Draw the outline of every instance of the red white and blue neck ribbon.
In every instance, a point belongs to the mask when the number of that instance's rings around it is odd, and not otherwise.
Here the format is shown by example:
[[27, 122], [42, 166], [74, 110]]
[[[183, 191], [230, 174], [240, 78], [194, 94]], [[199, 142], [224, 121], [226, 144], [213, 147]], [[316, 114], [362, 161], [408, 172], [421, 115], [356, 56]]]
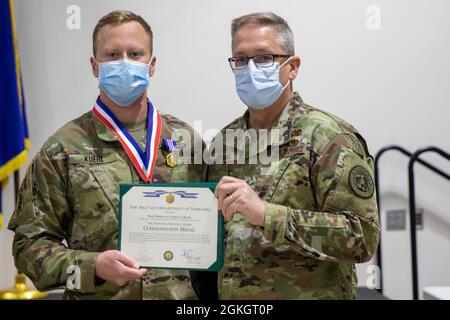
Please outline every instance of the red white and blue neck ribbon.
[[152, 177], [158, 151], [160, 137], [162, 126], [162, 122], [161, 117], [150, 101], [148, 101], [147, 128], [146, 148], [144, 153], [134, 139], [123, 126], [117, 118], [105, 104], [98, 97], [92, 111], [103, 124], [113, 131], [122, 145], [124, 149], [140, 176], [146, 183], [151, 182]]

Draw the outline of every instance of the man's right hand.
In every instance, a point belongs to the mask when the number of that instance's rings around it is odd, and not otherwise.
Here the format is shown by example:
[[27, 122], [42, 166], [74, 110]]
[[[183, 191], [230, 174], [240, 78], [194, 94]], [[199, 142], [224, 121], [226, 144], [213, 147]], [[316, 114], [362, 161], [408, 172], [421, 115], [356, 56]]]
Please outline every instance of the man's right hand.
[[101, 253], [96, 257], [95, 268], [96, 276], [119, 286], [123, 286], [131, 280], [137, 279], [143, 276], [148, 270], [143, 268], [139, 269], [138, 263], [132, 258], [125, 255], [121, 252], [116, 250], [109, 250]]

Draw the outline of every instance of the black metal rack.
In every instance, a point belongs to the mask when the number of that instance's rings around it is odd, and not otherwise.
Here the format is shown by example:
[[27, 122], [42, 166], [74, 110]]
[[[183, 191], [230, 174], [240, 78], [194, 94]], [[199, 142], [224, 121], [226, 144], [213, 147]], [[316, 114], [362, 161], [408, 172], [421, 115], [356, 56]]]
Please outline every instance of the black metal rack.
[[[418, 278], [417, 252], [416, 223], [416, 210], [415, 189], [415, 185], [414, 166], [415, 162], [422, 162], [424, 161], [418, 158], [422, 154], [428, 152], [432, 152], [436, 153], [440, 155], [450, 161], [450, 155], [441, 149], [433, 146], [423, 148], [416, 151], [411, 157], [409, 161], [408, 168], [409, 192], [409, 203], [410, 223], [411, 251], [412, 269], [413, 291], [413, 299], [417, 301], [419, 297]], [[450, 175], [433, 166], [426, 166], [431, 170], [450, 181]]]
[[[418, 162], [435, 173], [450, 180], [450, 175], [437, 168], [425, 160], [419, 158], [420, 155], [426, 152], [434, 152], [439, 154], [448, 160], [450, 160], [450, 155], [441, 149], [433, 146], [420, 149], [413, 153], [398, 145], [389, 145], [379, 150], [375, 156], [375, 183], [377, 191], [376, 195], [378, 210], [380, 207], [379, 176], [379, 164], [381, 155], [392, 150], [398, 151], [409, 158], [408, 169], [409, 199], [410, 228], [411, 246], [412, 279], [413, 287], [413, 299], [417, 300], [419, 295], [418, 286], [417, 248], [416, 227], [416, 215], [414, 166], [415, 162]], [[379, 291], [383, 294], [382, 266], [381, 243], [381, 238], [377, 251], [377, 264], [380, 270], [380, 287]], [[379, 215], [380, 223], [381, 225], [381, 214], [379, 209]]]
[[[412, 153], [400, 146], [396, 145], [390, 145], [381, 149], [376, 153], [375, 158], [374, 171], [375, 175], [376, 197], [380, 226], [381, 224], [380, 199], [379, 184], [379, 164], [381, 156], [388, 151], [395, 150], [400, 152], [408, 157], [411, 157]], [[382, 261], [381, 246], [381, 235], [380, 237], [379, 244], [377, 250], [377, 265], [380, 271], [380, 288], [377, 290], [381, 293], [383, 293]]]

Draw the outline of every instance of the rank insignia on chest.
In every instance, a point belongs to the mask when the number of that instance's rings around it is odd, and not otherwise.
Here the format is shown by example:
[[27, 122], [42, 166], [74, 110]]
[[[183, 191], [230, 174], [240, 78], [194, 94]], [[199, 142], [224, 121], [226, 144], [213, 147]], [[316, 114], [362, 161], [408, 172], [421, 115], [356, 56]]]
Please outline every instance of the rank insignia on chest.
[[298, 128], [293, 128], [295, 129], [292, 129], [291, 133], [291, 137], [296, 137], [301, 135], [302, 133], [302, 129]]
[[295, 155], [303, 155], [304, 153], [304, 145], [300, 143], [300, 141], [296, 139], [293, 139], [284, 145], [280, 148], [282, 150], [280, 152], [282, 157], [289, 157]]

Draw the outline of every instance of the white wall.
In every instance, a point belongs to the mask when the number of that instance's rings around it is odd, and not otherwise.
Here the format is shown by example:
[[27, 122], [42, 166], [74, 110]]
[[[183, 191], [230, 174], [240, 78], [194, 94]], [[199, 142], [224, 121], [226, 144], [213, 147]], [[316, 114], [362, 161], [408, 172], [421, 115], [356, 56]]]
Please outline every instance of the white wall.
[[[149, 94], [157, 108], [175, 115], [193, 124], [195, 120], [203, 120], [203, 129], [222, 127], [244, 111], [244, 107], [235, 93], [233, 76], [225, 59], [230, 56], [230, 21], [239, 15], [257, 11], [273, 11], [288, 20], [295, 35], [297, 52], [302, 58], [301, 73], [294, 84], [306, 102], [341, 116], [356, 126], [366, 139], [373, 154], [386, 144], [400, 144], [412, 150], [432, 143], [450, 152], [449, 108], [450, 94], [448, 87], [450, 76], [450, 21], [448, 17], [450, 2], [443, 0], [371, 0], [307, 0], [303, 1], [287, 0], [208, 1], [204, 0], [176, 1], [135, 1], [15, 0], [16, 18], [32, 146], [31, 157], [35, 154], [47, 137], [66, 122], [89, 110], [97, 94], [97, 82], [90, 73], [91, 34], [96, 22], [101, 16], [114, 9], [128, 9], [140, 14], [151, 23], [155, 35], [154, 46], [157, 59], [157, 72], [150, 85]], [[425, 209], [425, 230], [419, 232], [420, 286], [450, 285], [450, 214], [449, 183], [422, 170], [418, 170], [417, 204]], [[410, 299], [409, 233], [405, 231], [383, 231], [384, 276], [387, 295], [392, 298]], [[407, 208], [407, 160], [392, 152], [382, 159], [382, 208]], [[11, 254], [12, 233], [3, 229], [0, 233], [0, 288], [12, 285], [14, 270]], [[77, 4], [81, 10], [81, 30], [68, 30], [66, 8]], [[371, 4], [381, 8], [381, 30], [369, 30], [366, 24], [368, 17], [366, 10]], [[13, 191], [11, 184], [4, 194], [6, 221], [11, 216]], [[433, 156], [426, 157], [450, 172], [450, 165]], [[365, 285], [366, 264], [358, 267], [361, 285]]]

